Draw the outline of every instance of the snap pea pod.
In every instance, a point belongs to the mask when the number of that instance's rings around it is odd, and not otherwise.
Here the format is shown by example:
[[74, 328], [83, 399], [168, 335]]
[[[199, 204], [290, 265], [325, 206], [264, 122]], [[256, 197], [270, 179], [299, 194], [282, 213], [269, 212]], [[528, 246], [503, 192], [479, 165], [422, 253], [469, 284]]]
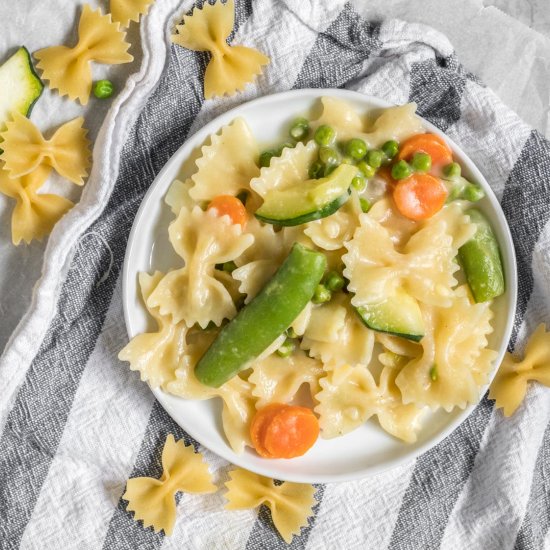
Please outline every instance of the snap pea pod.
[[459, 249], [459, 257], [474, 299], [477, 303], [490, 300], [502, 294], [505, 290], [505, 281], [498, 243], [488, 220], [478, 210], [472, 209], [467, 211], [471, 221], [478, 227], [473, 237]]
[[237, 316], [225, 326], [195, 367], [195, 375], [200, 382], [210, 387], [219, 387], [239, 372], [271, 345], [273, 341], [287, 329], [311, 299], [317, 286], [321, 280], [327, 265], [326, 257], [321, 253], [312, 250], [296, 242], [279, 269], [257, 296], [239, 312]]

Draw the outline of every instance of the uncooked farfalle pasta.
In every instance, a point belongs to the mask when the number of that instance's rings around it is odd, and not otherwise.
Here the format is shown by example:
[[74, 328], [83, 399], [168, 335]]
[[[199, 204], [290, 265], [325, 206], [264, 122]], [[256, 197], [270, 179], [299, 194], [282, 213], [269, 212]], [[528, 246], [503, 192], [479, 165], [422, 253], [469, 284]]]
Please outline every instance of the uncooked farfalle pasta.
[[114, 22], [119, 22], [123, 28], [129, 27], [131, 21], [139, 22], [141, 16], [147, 13], [150, 6], [154, 0], [110, 0], [110, 12]]
[[331, 438], [347, 434], [367, 422], [377, 421], [386, 432], [405, 442], [416, 442], [428, 410], [462, 408], [477, 401], [491, 374], [496, 353], [488, 348], [494, 301], [506, 290], [497, 240], [487, 219], [474, 203], [484, 196], [480, 186], [466, 179], [443, 138], [425, 131], [413, 104], [384, 109], [373, 123], [341, 99], [326, 97], [321, 100], [322, 113], [318, 119], [297, 118], [289, 129], [291, 140], [262, 152], [244, 119], [236, 119], [210, 138], [188, 179], [175, 181], [165, 197], [174, 218], [169, 228], [169, 241], [181, 260], [168, 274], [140, 275], [144, 303], [159, 325], [157, 333], [136, 336], [120, 355], [152, 385], [187, 399], [223, 398], [224, 431], [235, 452], [251, 446], [265, 458], [291, 458], [306, 453], [318, 437]]

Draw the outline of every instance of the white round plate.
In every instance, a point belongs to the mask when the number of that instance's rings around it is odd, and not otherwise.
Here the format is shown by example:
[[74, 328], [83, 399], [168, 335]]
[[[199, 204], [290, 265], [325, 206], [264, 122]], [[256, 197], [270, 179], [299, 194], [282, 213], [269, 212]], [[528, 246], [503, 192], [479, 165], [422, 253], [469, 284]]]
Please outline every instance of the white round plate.
[[[221, 426], [221, 403], [219, 399], [200, 401], [185, 400], [153, 388], [154, 395], [174, 420], [202, 445], [236, 465], [272, 478], [307, 483], [322, 483], [348, 480], [368, 476], [409, 461], [431, 448], [458, 427], [474, 409], [473, 405], [463, 410], [456, 409], [450, 413], [442, 411], [428, 414], [416, 443], [406, 444], [386, 434], [373, 419], [347, 435], [330, 440], [319, 439], [305, 456], [289, 460], [260, 458], [253, 450], [248, 449], [241, 455], [234, 453], [226, 441]], [[237, 117], [243, 117], [260, 143], [265, 145], [280, 141], [292, 119], [310, 112], [321, 96], [333, 96], [348, 101], [361, 113], [391, 106], [388, 102], [351, 91], [331, 89], [303, 89], [259, 98], [229, 111], [207, 124], [187, 140], [162, 169], [148, 191], [135, 218], [126, 253], [123, 276], [123, 297], [125, 321], [130, 338], [148, 329], [150, 322], [139, 295], [138, 273], [142, 271], [166, 270], [181, 266], [181, 259], [175, 255], [167, 238], [167, 228], [174, 217], [163, 199], [174, 178], [183, 179], [191, 174], [200, 147], [210, 134], [214, 133]], [[495, 366], [500, 364], [511, 333], [516, 303], [517, 283], [516, 263], [511, 236], [503, 213], [495, 196], [482, 174], [456, 144], [431, 124], [424, 120], [426, 130], [445, 137], [467, 177], [479, 182], [487, 196], [477, 205], [491, 221], [501, 248], [507, 286], [507, 291], [494, 302], [494, 329], [489, 342], [491, 348], [499, 351]]]

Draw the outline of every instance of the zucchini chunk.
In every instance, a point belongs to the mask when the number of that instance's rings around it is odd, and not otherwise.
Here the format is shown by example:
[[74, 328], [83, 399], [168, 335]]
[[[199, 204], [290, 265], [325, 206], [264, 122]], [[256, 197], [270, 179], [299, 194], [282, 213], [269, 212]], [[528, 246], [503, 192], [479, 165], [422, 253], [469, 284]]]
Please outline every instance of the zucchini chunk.
[[296, 242], [289, 254], [279, 269], [257, 296], [239, 312], [237, 316], [225, 326], [197, 364], [195, 368], [195, 374], [198, 380], [206, 386], [219, 387], [234, 376], [271, 345], [292, 323], [311, 299], [327, 267], [327, 261], [324, 255]]
[[356, 166], [345, 164], [341, 164], [326, 178], [308, 180], [284, 190], [273, 190], [268, 192], [261, 207], [256, 211], [255, 216], [262, 222], [276, 225], [289, 226], [299, 225], [326, 217], [334, 213], [348, 200], [351, 181], [358, 171]]
[[490, 300], [504, 293], [505, 289], [504, 273], [500, 255], [499, 245], [489, 222], [478, 210], [472, 209], [467, 211], [471, 221], [478, 227], [473, 237], [459, 249], [459, 258], [464, 270], [469, 287], [476, 303]]
[[356, 307], [355, 310], [364, 324], [373, 330], [399, 336], [417, 342], [421, 340], [425, 333], [425, 329], [421, 311], [417, 301], [405, 291], [398, 289], [394, 295], [378, 303]]
[[20, 47], [0, 68], [0, 133], [6, 129], [6, 122], [11, 119], [11, 113], [16, 111], [28, 117], [30, 114], [35, 103], [40, 96], [44, 86], [34, 69], [30, 55], [28, 51], [25, 47]]

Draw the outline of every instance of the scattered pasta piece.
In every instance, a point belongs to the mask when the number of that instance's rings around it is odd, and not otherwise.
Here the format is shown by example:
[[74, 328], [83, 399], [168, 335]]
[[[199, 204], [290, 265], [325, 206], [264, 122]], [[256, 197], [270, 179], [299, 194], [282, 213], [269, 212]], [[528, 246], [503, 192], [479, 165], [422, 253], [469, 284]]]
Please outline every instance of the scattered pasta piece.
[[147, 13], [150, 6], [154, 0], [110, 0], [110, 10], [113, 21], [120, 23], [121, 27], [125, 28], [130, 27], [130, 21], [139, 22], [141, 15], [145, 15]]
[[83, 126], [84, 121], [83, 117], [76, 118], [64, 124], [58, 128], [49, 140], [45, 139], [40, 131], [29, 119], [14, 111], [12, 121], [7, 122], [7, 129], [1, 134], [3, 139], [2, 145], [3, 151], [0, 157], [5, 163], [5, 168], [13, 179], [29, 174], [42, 165], [52, 166], [60, 175], [78, 185], [83, 185], [86, 176], [91, 163], [90, 141], [86, 137], [87, 131]]
[[493, 314], [490, 308], [490, 302], [473, 303], [466, 286], [461, 286], [456, 290], [449, 308], [423, 308], [423, 315], [427, 330], [420, 343], [424, 353], [409, 361], [402, 369], [396, 379], [396, 383], [402, 394], [404, 403], [415, 403], [419, 405], [427, 405], [434, 409], [440, 406], [449, 411], [456, 407], [464, 408], [468, 403], [478, 402], [480, 388], [487, 382], [497, 353], [487, 348], [487, 336], [492, 332], [491, 321]]
[[78, 99], [82, 105], [86, 105], [89, 99], [92, 85], [91, 61], [107, 64], [119, 64], [131, 62], [134, 58], [127, 51], [131, 45], [125, 41], [126, 33], [120, 30], [119, 23], [111, 21], [111, 14], [103, 15], [100, 9], [93, 11], [89, 5], [85, 3], [80, 19], [78, 29], [79, 41], [75, 47], [57, 46], [45, 48], [34, 53], [34, 57], [39, 60], [37, 66], [42, 72], [42, 77], [47, 80], [52, 89], [58, 89], [61, 96], [68, 95], [70, 99], [74, 100]]
[[259, 150], [256, 141], [244, 119], [238, 117], [230, 124], [222, 128], [220, 133], [211, 135], [211, 144], [203, 146], [201, 150], [201, 157], [196, 161], [197, 171], [191, 178], [193, 185], [189, 191], [190, 197], [196, 201], [209, 201], [220, 195], [236, 195], [243, 190], [249, 190], [250, 180], [259, 174], [258, 162]]
[[127, 510], [133, 512], [135, 521], [142, 520], [145, 528], [152, 526], [155, 533], [164, 530], [166, 535], [171, 535], [176, 519], [176, 493], [181, 491], [197, 494], [216, 492], [217, 488], [212, 482], [208, 467], [200, 453], [195, 453], [192, 446], [186, 446], [182, 440], [176, 442], [173, 435], [169, 434], [163, 449], [162, 456], [163, 475], [160, 479], [145, 477], [132, 478], [128, 480], [126, 490], [122, 498], [128, 502]]
[[490, 387], [489, 398], [495, 400], [495, 408], [503, 408], [503, 412], [506, 417], [512, 416], [524, 399], [529, 381], [536, 381], [546, 386], [550, 386], [550, 332], [546, 332], [545, 324], [540, 324], [530, 338], [526, 347], [523, 359], [518, 362], [510, 353], [506, 354], [500, 367]]
[[314, 496], [316, 489], [312, 485], [286, 482], [276, 486], [271, 479], [240, 469], [235, 469], [229, 473], [231, 479], [225, 484], [228, 490], [225, 496], [227, 500], [226, 509], [231, 510], [237, 510], [255, 508], [263, 504], [267, 505], [271, 511], [272, 520], [275, 527], [285, 541], [290, 544], [294, 535], [299, 535], [301, 528], [308, 525], [308, 518], [314, 514], [312, 509], [316, 502]]
[[382, 371], [378, 385], [367, 367], [360, 365], [353, 367], [346, 364], [329, 369], [328, 376], [320, 380], [322, 391], [315, 397], [319, 403], [315, 409], [319, 416], [322, 437], [328, 439], [340, 436], [350, 432], [366, 422], [372, 415], [377, 415], [381, 425], [387, 432], [409, 443], [416, 441], [421, 411], [415, 404], [403, 404], [400, 392], [394, 381], [399, 370], [391, 367], [385, 367]]
[[22, 241], [29, 243], [35, 239], [40, 239], [49, 234], [57, 221], [69, 210], [74, 206], [71, 201], [55, 194], [38, 194], [37, 190], [44, 184], [51, 170], [46, 166], [40, 166], [31, 174], [11, 179], [5, 169], [0, 170], [0, 192], [12, 198], [16, 199], [17, 203], [13, 211], [11, 222], [13, 244], [17, 245]]
[[227, 216], [218, 217], [214, 210], [203, 211], [196, 205], [191, 212], [183, 208], [169, 228], [169, 239], [176, 252], [184, 261], [184, 267], [168, 272], [159, 283], [146, 302], [149, 308], [159, 308], [160, 315], [170, 315], [175, 325], [184, 319], [189, 328], [196, 323], [205, 328], [211, 320], [219, 326], [224, 318], [232, 319], [236, 313], [236, 307], [228, 291], [222, 283], [216, 279], [214, 273], [216, 264], [222, 264], [238, 257], [253, 243], [254, 237], [249, 234], [243, 234], [241, 226], [237, 224], [232, 224]]
[[243, 90], [246, 85], [262, 72], [262, 67], [269, 62], [269, 58], [254, 49], [242, 46], [228, 46], [227, 39], [233, 30], [234, 22], [234, 0], [229, 0], [224, 4], [219, 0], [214, 4], [205, 3], [202, 9], [195, 8], [190, 16], [183, 16], [183, 24], [176, 26], [177, 34], [173, 34], [171, 38], [172, 42], [182, 47], [197, 51], [209, 51], [213, 57], [207, 67], [204, 80], [204, 93], [206, 100], [216, 96], [230, 95]]

